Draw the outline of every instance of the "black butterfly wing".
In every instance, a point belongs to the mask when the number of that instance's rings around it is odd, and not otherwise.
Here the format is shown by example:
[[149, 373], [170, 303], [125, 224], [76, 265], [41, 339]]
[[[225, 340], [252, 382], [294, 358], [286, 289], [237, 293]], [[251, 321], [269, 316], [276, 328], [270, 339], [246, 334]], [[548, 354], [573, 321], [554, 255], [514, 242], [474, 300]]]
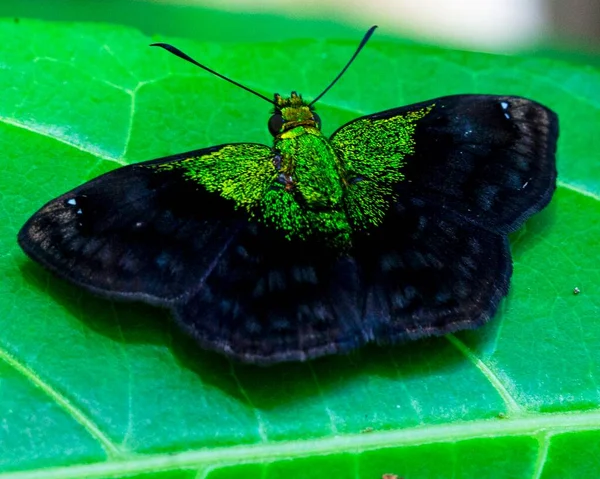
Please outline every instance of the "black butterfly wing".
[[[18, 242], [29, 256], [60, 276], [95, 293], [114, 298], [142, 300], [153, 304], [166, 305], [179, 301], [201, 288], [202, 283], [228, 246], [248, 223], [246, 210], [236, 208], [233, 200], [222, 195], [218, 190], [232, 178], [243, 177], [238, 157], [243, 156], [253, 162], [259, 171], [274, 169], [271, 149], [265, 145], [247, 144], [218, 146], [123, 167], [100, 176], [49, 202], [30, 218], [18, 234]], [[270, 174], [252, 176], [258, 191], [270, 182]], [[191, 174], [197, 170], [204, 171], [204, 178], [194, 178]]]
[[512, 266], [506, 233], [516, 229], [532, 214], [543, 208], [550, 201], [556, 180], [555, 155], [558, 126], [556, 114], [541, 105], [518, 97], [462, 95], [437, 99], [360, 118], [342, 127], [331, 136], [332, 144], [348, 169], [347, 199], [349, 215], [358, 231], [355, 236], [352, 260], [360, 280], [359, 297], [361, 316], [357, 330], [361, 341], [372, 340], [383, 343], [444, 333], [480, 325], [493, 316], [502, 297], [507, 295]]
[[[410, 192], [423, 191], [429, 200], [443, 202], [446, 208], [456, 211], [487, 229], [504, 233], [515, 231], [533, 214], [539, 211], [548, 204], [556, 187], [556, 166], [555, 157], [558, 134], [558, 119], [555, 113], [538, 103], [519, 97], [494, 97], [473, 95], [443, 98], [436, 102], [436, 106], [416, 129], [417, 148], [415, 160], [430, 158], [430, 163], [427, 167], [424, 161], [409, 161], [405, 173], [407, 178], [420, 178], [411, 185]], [[436, 142], [426, 141], [430, 137], [438, 138]], [[446, 162], [440, 159], [446, 153]], [[431, 173], [427, 178], [425, 172]]]
[[357, 238], [354, 256], [363, 273], [364, 308], [363, 323], [371, 328], [376, 342], [383, 343], [395, 342], [480, 327], [496, 313], [500, 300], [508, 293], [512, 264], [507, 236], [490, 232], [453, 214], [415, 199], [407, 206], [399, 203], [392, 206], [382, 225], [369, 234]]
[[511, 264], [507, 238], [453, 218], [422, 205], [406, 208], [396, 205], [390, 209], [383, 224], [368, 234], [358, 234], [351, 254], [339, 254], [317, 241], [284, 240], [276, 231], [254, 224], [238, 235], [236, 244], [228, 249], [196, 295], [175, 307], [175, 316], [182, 326], [205, 347], [219, 351], [246, 362], [265, 364], [294, 360], [304, 360], [327, 354], [349, 351], [368, 342], [385, 344], [477, 326], [489, 319], [506, 293], [511, 272]]
[[331, 353], [350, 350], [364, 342], [360, 335], [361, 311], [356, 306], [361, 294], [361, 285], [355, 261], [350, 257], [341, 256], [319, 241], [286, 239], [276, 230], [254, 222], [239, 235], [236, 243], [224, 254], [198, 294], [175, 308], [175, 318], [202, 346], [219, 351], [246, 362], [265, 364], [294, 360], [303, 360]]
[[[392, 178], [390, 189], [394, 191], [396, 201], [403, 202], [416, 198], [454, 212], [488, 230], [503, 233], [514, 231], [530, 216], [546, 206], [555, 190], [556, 180], [555, 152], [558, 133], [558, 119], [555, 113], [536, 102], [521, 97], [482, 95], [455, 95], [385, 111], [357, 119], [343, 126], [332, 135], [331, 140], [346, 162], [353, 166], [353, 176], [377, 182], [384, 168], [375, 169], [372, 164], [373, 157], [362, 146], [365, 142], [375, 144], [377, 162], [390, 165], [395, 157], [399, 174]], [[379, 129], [388, 130], [399, 139], [396, 143], [378, 144], [362, 131], [367, 129], [375, 132]]]

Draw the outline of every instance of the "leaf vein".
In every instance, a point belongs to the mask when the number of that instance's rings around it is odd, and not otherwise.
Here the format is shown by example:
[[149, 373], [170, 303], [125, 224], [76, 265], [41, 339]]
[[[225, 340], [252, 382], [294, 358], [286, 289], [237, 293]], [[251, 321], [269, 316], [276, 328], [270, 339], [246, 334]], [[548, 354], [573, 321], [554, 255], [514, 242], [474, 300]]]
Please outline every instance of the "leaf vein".
[[57, 405], [77, 422], [93, 437], [98, 441], [111, 458], [123, 457], [125, 451], [115, 444], [105, 433], [101, 431], [98, 425], [80, 409], [37, 374], [30, 368], [18, 360], [4, 348], [0, 348], [0, 360], [4, 361], [51, 398]]
[[123, 160], [113, 157], [107, 152], [93, 144], [83, 141], [78, 141], [74, 139], [73, 135], [69, 136], [62, 131], [60, 127], [44, 125], [28, 122], [24, 122], [11, 118], [0, 116], [0, 121], [7, 124], [30, 131], [37, 134], [47, 137], [91, 155], [106, 160], [114, 162], [120, 165], [126, 164]]
[[474, 364], [476, 368], [480, 370], [483, 375], [502, 398], [507, 408], [508, 413], [516, 414], [524, 414], [524, 409], [510, 393], [500, 378], [496, 373], [491, 366], [481, 359], [476, 354], [454, 335], [450, 334], [445, 336], [448, 341], [454, 346], [470, 361]]

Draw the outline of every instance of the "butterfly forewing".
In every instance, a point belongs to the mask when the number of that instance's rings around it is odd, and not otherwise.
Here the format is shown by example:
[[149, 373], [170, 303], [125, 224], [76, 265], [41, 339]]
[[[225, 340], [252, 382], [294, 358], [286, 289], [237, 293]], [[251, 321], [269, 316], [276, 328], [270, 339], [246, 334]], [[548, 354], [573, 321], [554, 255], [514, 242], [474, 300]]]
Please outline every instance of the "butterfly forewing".
[[332, 135], [331, 140], [343, 157], [353, 152], [367, 159], [363, 161], [349, 158], [362, 168], [352, 174], [369, 178], [375, 168], [369, 162], [371, 158], [383, 158], [384, 166], [386, 157], [399, 157], [398, 151], [407, 143], [402, 136], [399, 142], [376, 143], [377, 136], [361, 134], [366, 123], [375, 132], [394, 122], [401, 127], [404, 135], [408, 127], [410, 151], [402, 151], [397, 163], [401, 163], [394, 186], [395, 200], [404, 203], [415, 197], [434, 205], [441, 205], [488, 230], [503, 233], [514, 231], [532, 214], [540, 210], [549, 202], [556, 185], [555, 149], [558, 132], [558, 120], [556, 114], [538, 103], [519, 97], [484, 95], [455, 95], [385, 111], [357, 119], [343, 126]]
[[[169, 304], [195, 292], [228, 246], [248, 223], [247, 213], [233, 207], [233, 201], [210, 189], [188, 173], [205, 165], [203, 181], [224, 182], [233, 174], [222, 164], [210, 174], [210, 166], [215, 164], [224, 148], [250, 151], [269, 162], [272, 151], [264, 145], [239, 144], [214, 147], [124, 167], [105, 174], [51, 201], [30, 218], [19, 233], [19, 243], [26, 253], [49, 269], [71, 281], [92, 291], [109, 297], [139, 299], [156, 304]], [[270, 179], [256, 177], [256, 186]]]

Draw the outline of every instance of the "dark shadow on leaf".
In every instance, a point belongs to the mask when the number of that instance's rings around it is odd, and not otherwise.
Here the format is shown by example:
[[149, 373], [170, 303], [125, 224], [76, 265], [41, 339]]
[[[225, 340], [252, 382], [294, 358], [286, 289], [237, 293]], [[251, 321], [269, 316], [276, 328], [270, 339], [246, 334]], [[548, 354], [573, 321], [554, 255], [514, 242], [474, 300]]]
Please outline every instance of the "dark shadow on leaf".
[[520, 256], [536, 246], [539, 242], [544, 240], [550, 230], [552, 230], [555, 226], [557, 214], [557, 209], [559, 206], [559, 199], [556, 197], [546, 208], [529, 219], [521, 229], [509, 235], [512, 253], [513, 257], [513, 261], [518, 261]]

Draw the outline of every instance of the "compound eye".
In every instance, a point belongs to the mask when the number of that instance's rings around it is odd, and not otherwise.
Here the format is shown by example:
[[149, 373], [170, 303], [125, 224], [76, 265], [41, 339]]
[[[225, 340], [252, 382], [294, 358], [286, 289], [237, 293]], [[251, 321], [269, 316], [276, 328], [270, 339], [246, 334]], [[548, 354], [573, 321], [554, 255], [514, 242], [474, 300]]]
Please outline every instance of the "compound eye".
[[270, 119], [269, 118], [268, 127], [270, 132], [272, 136], [276, 136], [280, 133], [284, 123], [284, 121], [283, 116], [279, 113], [275, 113], [277, 114], [272, 115]]
[[317, 128], [320, 129], [321, 129], [321, 119], [319, 115], [313, 112], [313, 117], [316, 123]]

